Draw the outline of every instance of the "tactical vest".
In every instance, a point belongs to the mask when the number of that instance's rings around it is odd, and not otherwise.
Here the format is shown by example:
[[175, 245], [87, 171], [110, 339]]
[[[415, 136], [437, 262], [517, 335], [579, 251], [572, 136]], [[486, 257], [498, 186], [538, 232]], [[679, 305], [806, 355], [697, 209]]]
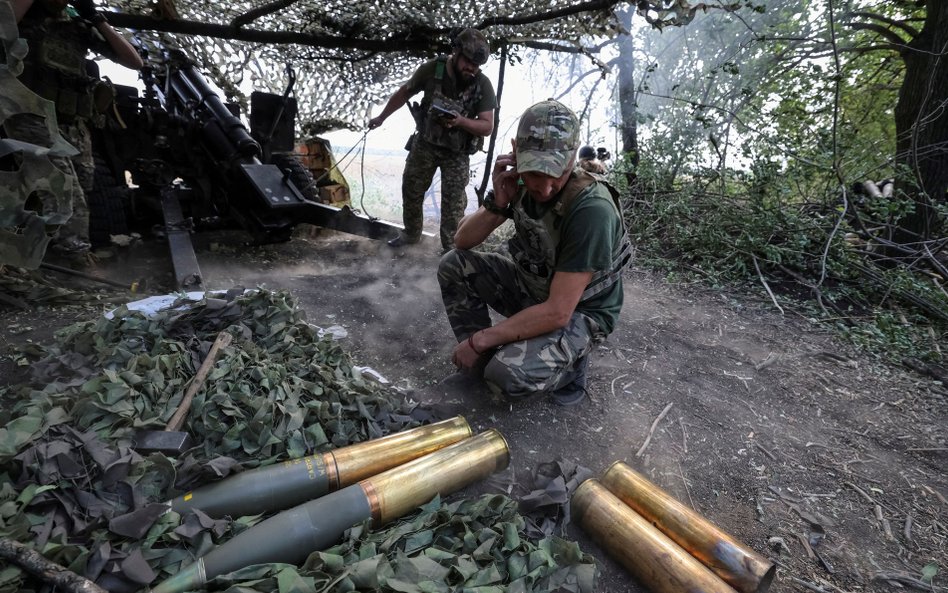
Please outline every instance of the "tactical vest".
[[562, 222], [573, 207], [588, 195], [587, 191], [596, 182], [602, 183], [608, 188], [612, 203], [623, 227], [623, 234], [613, 250], [611, 263], [608, 269], [595, 272], [580, 298], [580, 304], [593, 298], [619, 281], [623, 272], [632, 262], [633, 248], [625, 228], [618, 191], [609, 184], [581, 169], [575, 169], [560, 194], [555, 205], [540, 219], [534, 219], [527, 214], [522, 204], [522, 193], [513, 206], [513, 219], [517, 233], [508, 243], [511, 256], [520, 268], [521, 276], [534, 298], [540, 303], [548, 298], [556, 261], [556, 248], [559, 242]]
[[424, 139], [431, 144], [456, 152], [476, 153], [483, 145], [483, 138], [469, 133], [459, 128], [447, 128], [439, 123], [439, 117], [430, 110], [431, 104], [436, 103], [445, 108], [457, 112], [466, 117], [473, 117], [477, 115], [476, 110], [482, 99], [481, 85], [477, 79], [465, 88], [458, 99], [448, 98], [443, 91], [443, 83], [445, 75], [447, 58], [439, 57], [436, 61], [434, 77], [427, 82], [421, 103], [424, 119], [419, 131]]
[[94, 113], [94, 87], [96, 79], [87, 74], [85, 60], [86, 54], [94, 42], [92, 30], [84, 23], [75, 19], [35, 18], [23, 18], [20, 23], [20, 36], [28, 40], [29, 52], [24, 60], [24, 71], [20, 77], [23, 83], [42, 97], [55, 103], [58, 119], [68, 124], [74, 117], [91, 118]]

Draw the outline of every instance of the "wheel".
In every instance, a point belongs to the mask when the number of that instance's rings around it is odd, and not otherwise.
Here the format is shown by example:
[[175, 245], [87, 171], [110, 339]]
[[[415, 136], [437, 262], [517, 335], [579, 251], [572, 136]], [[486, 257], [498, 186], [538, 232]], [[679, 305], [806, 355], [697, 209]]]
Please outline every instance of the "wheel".
[[108, 246], [111, 242], [111, 235], [128, 234], [129, 230], [126, 214], [126, 209], [129, 198], [129, 189], [125, 186], [117, 183], [110, 169], [101, 158], [95, 157], [95, 173], [93, 189], [86, 197], [89, 210], [89, 237], [93, 248]]
[[311, 173], [300, 161], [295, 155], [286, 153], [280, 153], [271, 155], [271, 163], [277, 166], [286, 174], [288, 174], [290, 180], [306, 199], [313, 201], [319, 201], [318, 190]]

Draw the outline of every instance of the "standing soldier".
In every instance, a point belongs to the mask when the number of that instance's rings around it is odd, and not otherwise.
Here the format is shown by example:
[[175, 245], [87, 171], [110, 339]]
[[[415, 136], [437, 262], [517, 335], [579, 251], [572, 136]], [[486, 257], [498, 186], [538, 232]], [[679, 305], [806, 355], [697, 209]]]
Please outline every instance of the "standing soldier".
[[[93, 187], [94, 169], [89, 123], [97, 116], [96, 103], [110, 100], [110, 89], [97, 85], [98, 77], [88, 72], [85, 56], [91, 50], [129, 68], [139, 70], [143, 64], [135, 49], [109, 25], [104, 15], [98, 11], [92, 0], [11, 0], [21, 36], [27, 40], [29, 50], [24, 62], [24, 70], [19, 78], [30, 90], [55, 103], [60, 133], [80, 152], [71, 160], [60, 157], [51, 159], [60, 170], [67, 171], [74, 168], [83, 192], [73, 192], [72, 216], [60, 230], [52, 246], [71, 255], [86, 256], [89, 251], [89, 214], [85, 196]], [[11, 138], [48, 147], [53, 141], [42, 117], [27, 112], [8, 117], [3, 123], [6, 134]]]
[[492, 133], [497, 102], [492, 84], [479, 70], [489, 57], [489, 43], [480, 31], [468, 27], [453, 40], [453, 54], [429, 61], [419, 67], [408, 81], [391, 96], [380, 114], [369, 121], [369, 129], [377, 128], [415, 94], [424, 91], [420, 106], [411, 108], [416, 120], [416, 130], [411, 139], [402, 181], [402, 195], [404, 231], [388, 243], [394, 248], [420, 241], [423, 225], [423, 205], [425, 193], [432, 181], [436, 169], [440, 168], [442, 189], [440, 232], [441, 244], [445, 251], [453, 247], [455, 233], [467, 203], [465, 190], [470, 178], [469, 155], [481, 149], [484, 138]]

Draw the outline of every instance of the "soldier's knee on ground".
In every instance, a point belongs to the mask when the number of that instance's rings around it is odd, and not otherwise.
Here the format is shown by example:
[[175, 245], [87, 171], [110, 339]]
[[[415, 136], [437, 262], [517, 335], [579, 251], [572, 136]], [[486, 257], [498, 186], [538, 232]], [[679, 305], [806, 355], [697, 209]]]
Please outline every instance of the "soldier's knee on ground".
[[456, 249], [452, 249], [443, 254], [439, 262], [437, 275], [440, 286], [449, 285], [454, 282], [458, 282], [462, 280], [462, 276], [461, 272], [462, 266], [462, 257]]
[[521, 400], [543, 392], [544, 386], [528, 379], [526, 375], [520, 372], [518, 367], [504, 363], [495, 357], [486, 366], [484, 372], [484, 380], [492, 391], [502, 394], [510, 400]]

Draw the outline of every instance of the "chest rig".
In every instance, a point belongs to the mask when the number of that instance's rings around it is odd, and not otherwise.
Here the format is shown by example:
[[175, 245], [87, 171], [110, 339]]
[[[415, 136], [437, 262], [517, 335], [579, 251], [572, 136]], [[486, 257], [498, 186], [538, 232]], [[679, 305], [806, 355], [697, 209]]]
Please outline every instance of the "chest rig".
[[539, 218], [532, 218], [523, 207], [521, 195], [513, 206], [512, 213], [517, 234], [508, 243], [510, 254], [521, 270], [521, 276], [533, 297], [540, 303], [549, 297], [549, 291], [555, 269], [557, 250], [561, 236], [562, 224], [566, 216], [578, 202], [588, 197], [592, 185], [598, 182], [603, 184], [608, 188], [612, 204], [623, 227], [622, 237], [614, 247], [609, 268], [595, 272], [580, 299], [580, 303], [588, 300], [614, 285], [621, 277], [622, 272], [632, 263], [633, 250], [622, 217], [618, 191], [609, 184], [581, 169], [575, 169], [561, 191], [556, 203]]
[[456, 81], [445, 81], [447, 58], [441, 57], [436, 60], [434, 77], [427, 82], [421, 104], [425, 118], [419, 131], [427, 142], [454, 152], [465, 152], [472, 155], [483, 147], [483, 139], [458, 128], [447, 128], [440, 123], [437, 115], [429, 109], [434, 103], [446, 109], [457, 112], [466, 117], [476, 116], [476, 110], [482, 99], [481, 85], [477, 78], [454, 98], [450, 98], [456, 94]]
[[69, 123], [74, 117], [91, 118], [94, 112], [94, 87], [96, 79], [87, 74], [85, 60], [86, 53], [94, 42], [92, 30], [82, 22], [68, 18], [24, 18], [20, 25], [20, 35], [27, 40], [29, 51], [24, 60], [25, 69], [19, 79], [32, 90], [44, 98], [54, 102], [60, 121]]

